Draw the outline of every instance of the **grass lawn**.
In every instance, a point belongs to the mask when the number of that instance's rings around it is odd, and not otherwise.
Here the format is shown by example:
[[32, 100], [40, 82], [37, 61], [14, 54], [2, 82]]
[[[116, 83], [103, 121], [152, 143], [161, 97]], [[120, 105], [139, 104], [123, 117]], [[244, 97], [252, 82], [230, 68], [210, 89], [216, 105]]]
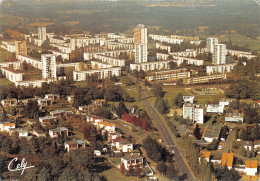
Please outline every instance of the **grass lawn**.
[[13, 84], [14, 83], [10, 81], [5, 78], [0, 78], [0, 88], [5, 87], [7, 87]]
[[126, 181], [131, 181], [135, 180], [142, 181], [146, 179], [144, 179], [135, 177], [131, 176], [132, 177], [128, 176], [130, 177], [121, 174], [119, 169], [118, 169], [114, 167], [111, 168], [111, 169], [104, 171], [101, 173], [99, 174], [104, 176], [106, 177], [108, 181], [114, 181], [116, 180], [121, 181], [119, 180]]
[[0, 48], [0, 62], [4, 62], [5, 59], [12, 58], [12, 53], [7, 51], [8, 50], [6, 50], [2, 48]]
[[233, 34], [229, 35], [223, 35], [220, 39], [220, 41], [229, 41], [229, 37], [231, 37], [231, 40], [233, 44], [241, 45], [244, 46], [248, 45], [251, 50], [256, 50], [260, 49], [260, 40], [256, 39], [258, 40], [251, 39], [246, 37], [247, 36], [236, 34]]
[[86, 81], [78, 81], [80, 82], [76, 82], [73, 84], [72, 85], [83, 87], [84, 87], [88, 85]]

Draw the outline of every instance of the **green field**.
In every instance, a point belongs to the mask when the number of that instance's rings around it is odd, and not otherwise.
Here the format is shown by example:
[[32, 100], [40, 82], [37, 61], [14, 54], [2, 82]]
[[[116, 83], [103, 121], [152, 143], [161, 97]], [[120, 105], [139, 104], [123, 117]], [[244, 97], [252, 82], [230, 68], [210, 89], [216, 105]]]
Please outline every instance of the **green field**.
[[252, 50], [260, 50], [260, 39], [255, 40], [253, 39], [247, 38], [246, 36], [237, 34], [233, 34], [229, 35], [224, 35], [220, 37], [220, 41], [229, 41], [229, 37], [231, 37], [231, 40], [233, 44], [235, 44], [239, 45], [244, 46], [248, 45], [251, 51]]
[[5, 78], [0, 78], [0, 88], [5, 87], [7, 87], [13, 84], [13, 83]]
[[118, 180], [129, 181], [137, 180], [141, 181], [146, 179], [144, 179], [135, 177], [131, 176], [132, 177], [128, 176], [130, 177], [121, 174], [119, 169], [118, 169], [114, 167], [111, 168], [111, 169], [104, 171], [101, 173], [99, 174], [105, 176], [107, 180], [116, 180], [120, 181]]
[[4, 62], [5, 59], [12, 58], [12, 53], [7, 51], [8, 50], [6, 50], [2, 48], [0, 48], [0, 62]]

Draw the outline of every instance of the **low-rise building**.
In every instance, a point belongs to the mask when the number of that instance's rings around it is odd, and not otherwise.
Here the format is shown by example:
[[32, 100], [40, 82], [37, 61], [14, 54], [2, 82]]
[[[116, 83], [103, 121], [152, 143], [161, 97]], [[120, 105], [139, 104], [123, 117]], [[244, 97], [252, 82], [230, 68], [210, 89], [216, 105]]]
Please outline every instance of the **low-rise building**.
[[67, 117], [68, 113], [67, 115], [67, 111], [61, 110], [57, 110], [53, 111], [50, 111], [50, 115], [52, 116], [59, 117], [63, 116], [61, 117]]
[[236, 101], [234, 100], [236, 99], [226, 98], [222, 98], [221, 100], [220, 98], [219, 105], [226, 106], [228, 106], [230, 102]]
[[58, 127], [54, 129], [50, 129], [49, 132], [49, 134], [51, 138], [55, 138], [59, 136], [59, 135], [62, 136], [62, 135], [66, 136], [64, 135], [68, 136], [68, 129], [64, 127]]
[[92, 100], [92, 104], [94, 104], [102, 107], [107, 105], [107, 101], [104, 99], [95, 99], [97, 100]]
[[202, 159], [201, 158], [206, 160], [208, 163], [210, 160], [211, 152], [209, 151], [204, 151], [206, 150], [200, 152], [200, 158], [198, 159]]
[[106, 122], [101, 122], [97, 123], [97, 127], [100, 129], [104, 129], [102, 130], [109, 132], [107, 133], [111, 132], [115, 132], [115, 124], [111, 123], [104, 121]]
[[82, 148], [80, 147], [85, 148], [85, 142], [81, 140], [76, 140], [74, 141], [68, 141], [64, 143], [64, 146], [68, 153], [69, 152], [72, 150], [75, 150], [80, 148]]
[[44, 126], [52, 124], [50, 123], [52, 122], [56, 122], [57, 120], [58, 119], [54, 116], [46, 116], [44, 117], [39, 117], [39, 122]]
[[6, 122], [4, 123], [0, 123], [0, 131], [4, 131], [8, 132], [11, 130], [9, 129], [15, 128], [15, 124], [13, 123]]
[[207, 113], [212, 113], [223, 114], [224, 110], [224, 106], [223, 105], [213, 104], [208, 104], [207, 107]]
[[183, 96], [184, 103], [189, 103], [193, 104], [194, 100], [194, 96]]
[[17, 105], [17, 99], [2, 99], [1, 102], [2, 106], [7, 107], [13, 106]]
[[246, 160], [245, 163], [245, 171], [246, 175], [254, 176], [257, 175], [257, 160]]
[[228, 169], [232, 169], [233, 165], [234, 155], [234, 153], [227, 153], [225, 152], [222, 154], [221, 165], [223, 167], [227, 166]]
[[116, 148], [118, 151], [127, 152], [132, 152], [133, 150], [133, 143], [132, 143], [128, 141], [122, 141], [120, 142], [116, 142]]
[[140, 168], [143, 168], [144, 160], [144, 158], [142, 156], [138, 155], [129, 155], [131, 156], [127, 156], [121, 157], [121, 163], [123, 163], [126, 170], [128, 170], [130, 165], [134, 166], [132, 167], [135, 168], [138, 164]]
[[33, 130], [33, 134], [38, 137], [45, 137], [46, 135], [46, 133], [42, 130]]
[[12, 82], [23, 81], [23, 73], [19, 71], [9, 68], [5, 67], [2, 67], [1, 69], [2, 73], [6, 78]]
[[45, 99], [52, 99], [53, 100], [60, 99], [60, 95], [58, 94], [45, 94]]
[[234, 122], [238, 123], [239, 122], [243, 123], [244, 119], [243, 120], [243, 115], [240, 113], [228, 113], [227, 115], [226, 113], [225, 120], [227, 122]]
[[205, 129], [204, 130], [202, 137], [202, 139], [203, 139], [210, 143], [215, 139], [218, 140], [220, 135], [221, 129], [221, 127], [219, 126], [207, 125]]
[[93, 123], [91, 124], [96, 125], [99, 123], [104, 121], [104, 118], [99, 116], [92, 115], [88, 115], [86, 116], [87, 122]]

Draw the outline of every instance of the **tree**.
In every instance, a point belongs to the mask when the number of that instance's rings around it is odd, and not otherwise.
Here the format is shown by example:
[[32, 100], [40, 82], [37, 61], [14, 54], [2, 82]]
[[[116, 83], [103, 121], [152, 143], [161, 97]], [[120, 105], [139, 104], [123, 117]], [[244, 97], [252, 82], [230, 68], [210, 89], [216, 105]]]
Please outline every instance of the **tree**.
[[157, 83], [155, 83], [154, 85], [153, 83], [152, 90], [152, 91], [155, 97], [163, 97], [165, 93], [162, 88], [161, 84]]
[[122, 118], [122, 114], [125, 112], [128, 113], [128, 110], [123, 101], [120, 101], [117, 108], [117, 115], [121, 118]]
[[22, 70], [28, 71], [28, 65], [26, 61], [23, 61], [22, 64]]
[[90, 140], [90, 125], [85, 126], [87, 125], [85, 125], [83, 128], [83, 133], [84, 139]]
[[217, 139], [213, 139], [213, 141], [208, 145], [207, 149], [210, 150], [216, 150], [218, 146], [219, 141]]
[[172, 179], [176, 177], [177, 175], [177, 171], [175, 169], [173, 164], [172, 163], [168, 166], [167, 167], [166, 172], [166, 176], [170, 179]]
[[157, 170], [161, 173], [165, 173], [167, 169], [167, 165], [162, 161], [158, 162], [158, 163], [156, 167]]
[[177, 67], [177, 63], [172, 61], [170, 61], [169, 64], [168, 64], [170, 69], [172, 70], [176, 68]]
[[174, 100], [175, 107], [176, 106], [180, 108], [182, 107], [184, 103], [183, 98], [183, 94], [182, 93], [178, 93]]
[[128, 173], [128, 175], [132, 176], [134, 172], [133, 166], [132, 163], [130, 163]]
[[178, 116], [176, 109], [173, 115], [173, 119], [176, 121], [178, 121], [179, 117], [178, 119]]
[[222, 167], [215, 169], [214, 172], [217, 180], [229, 181], [234, 180], [239, 180], [241, 177], [238, 172], [235, 169], [231, 168], [233, 169], [229, 170], [226, 165], [224, 168]]
[[120, 173], [123, 174], [125, 173], [125, 167], [123, 162], [121, 162], [120, 167]]
[[198, 124], [197, 124], [194, 130], [193, 131], [193, 135], [194, 135], [196, 139], [200, 140], [201, 139], [200, 128]]
[[141, 169], [139, 164], [138, 162], [135, 168], [135, 176], [140, 177], [141, 175]]

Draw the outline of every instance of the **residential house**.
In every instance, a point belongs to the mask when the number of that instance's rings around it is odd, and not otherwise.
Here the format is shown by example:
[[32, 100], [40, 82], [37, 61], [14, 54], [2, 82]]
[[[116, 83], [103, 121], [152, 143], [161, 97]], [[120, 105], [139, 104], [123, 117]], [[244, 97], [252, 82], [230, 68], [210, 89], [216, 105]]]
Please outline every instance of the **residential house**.
[[73, 141], [68, 141], [64, 143], [65, 149], [68, 151], [66, 152], [71, 152], [69, 151], [73, 150], [77, 149], [81, 147], [85, 147], [85, 142], [81, 140], [77, 140]]
[[45, 99], [49, 99], [53, 100], [60, 99], [60, 95], [58, 94], [45, 94]]
[[15, 124], [14, 123], [4, 122], [5, 123], [0, 123], [0, 131], [5, 131], [10, 132], [8, 131], [12, 128], [15, 128]]
[[125, 141], [117, 142], [116, 143], [116, 149], [119, 151], [125, 152], [129, 152], [133, 151], [133, 143], [132, 143], [128, 141], [124, 140]]
[[97, 123], [105, 121], [104, 120], [104, 118], [102, 117], [97, 116], [93, 115], [88, 115], [86, 116], [87, 122], [93, 123], [91, 124], [96, 125], [97, 125]]
[[218, 140], [220, 135], [221, 129], [221, 127], [219, 126], [207, 125], [205, 129], [204, 130], [202, 137], [202, 139], [203, 139], [210, 143], [215, 139]]
[[254, 149], [259, 151], [258, 152], [259, 154], [260, 150], [260, 140], [255, 140], [254, 143]]
[[52, 101], [52, 99], [48, 98], [41, 99], [41, 98], [37, 100], [39, 106], [40, 105], [41, 106], [50, 105]]
[[101, 122], [97, 123], [97, 127], [100, 129], [104, 129], [102, 130], [109, 132], [107, 133], [111, 132], [115, 132], [115, 124], [111, 123], [104, 121], [106, 122]]
[[37, 121], [33, 119], [27, 119], [27, 123], [30, 125], [32, 125], [36, 124]]
[[28, 137], [28, 133], [30, 133], [28, 131], [21, 128], [10, 128], [9, 131], [10, 134], [17, 133], [18, 133], [18, 136], [21, 137]]
[[249, 141], [241, 141], [240, 143], [247, 151], [247, 148], [250, 152], [252, 150], [254, 146], [253, 147], [253, 142]]
[[245, 163], [245, 171], [246, 175], [254, 176], [257, 175], [257, 160], [246, 160]]
[[222, 167], [227, 166], [228, 169], [232, 169], [233, 165], [234, 153], [231, 153], [223, 152], [221, 161], [221, 165]]
[[104, 99], [95, 99], [97, 100], [92, 100], [92, 104], [94, 104], [102, 107], [107, 105], [107, 101]]
[[200, 152], [200, 156], [199, 160], [202, 158], [206, 160], [208, 163], [210, 160], [211, 152], [203, 150], [203, 151]]
[[121, 163], [123, 163], [126, 170], [128, 170], [130, 165], [133, 165], [131, 166], [136, 167], [137, 164], [139, 164], [140, 168], [143, 168], [144, 160], [144, 159], [142, 156], [138, 155], [129, 155], [131, 156], [127, 156], [121, 157]]
[[121, 138], [121, 134], [114, 132], [110, 133], [108, 133], [108, 141], [111, 142], [114, 140], [119, 139], [117, 138]]
[[50, 115], [52, 116], [59, 117], [64, 116], [62, 117], [67, 117], [67, 111], [61, 110], [57, 110], [53, 111], [50, 111]]
[[58, 135], [64, 135], [68, 136], [68, 129], [64, 127], [58, 127], [54, 129], [50, 129], [49, 132], [50, 137], [53, 138], [58, 137]]
[[17, 99], [3, 99], [2, 101], [1, 99], [1, 104], [5, 107], [15, 106], [17, 103]]
[[47, 116], [43, 117], [39, 117], [39, 121], [43, 126], [48, 125], [50, 125], [52, 121], [53, 122], [56, 122], [57, 120], [58, 119], [54, 116]]
[[69, 103], [73, 103], [74, 99], [74, 95], [70, 95], [66, 97], [68, 98], [67, 99]]
[[38, 137], [45, 137], [46, 135], [44, 131], [42, 130], [33, 130], [33, 134], [37, 136]]

